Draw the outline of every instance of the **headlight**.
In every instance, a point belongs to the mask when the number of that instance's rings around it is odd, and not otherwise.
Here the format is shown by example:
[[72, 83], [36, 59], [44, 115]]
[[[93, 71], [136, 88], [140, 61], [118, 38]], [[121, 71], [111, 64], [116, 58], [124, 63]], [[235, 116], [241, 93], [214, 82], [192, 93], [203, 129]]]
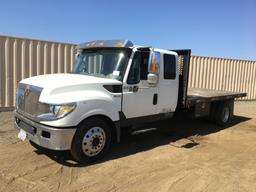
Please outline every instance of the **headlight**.
[[76, 103], [69, 103], [71, 104], [57, 105], [49, 105], [49, 112], [47, 113], [41, 114], [37, 116], [40, 120], [44, 120], [46, 121], [59, 119], [64, 117], [70, 113], [75, 109], [76, 105]]

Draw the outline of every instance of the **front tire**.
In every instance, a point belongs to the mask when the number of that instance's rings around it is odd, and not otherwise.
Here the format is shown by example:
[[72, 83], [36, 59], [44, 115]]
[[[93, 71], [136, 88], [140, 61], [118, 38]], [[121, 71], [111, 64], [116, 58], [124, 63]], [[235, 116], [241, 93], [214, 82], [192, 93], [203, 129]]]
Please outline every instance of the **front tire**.
[[82, 163], [94, 162], [103, 157], [107, 152], [109, 148], [111, 140], [111, 132], [109, 126], [106, 122], [99, 118], [91, 118], [81, 123], [78, 127], [73, 139], [71, 147], [71, 154], [72, 156], [77, 162]]

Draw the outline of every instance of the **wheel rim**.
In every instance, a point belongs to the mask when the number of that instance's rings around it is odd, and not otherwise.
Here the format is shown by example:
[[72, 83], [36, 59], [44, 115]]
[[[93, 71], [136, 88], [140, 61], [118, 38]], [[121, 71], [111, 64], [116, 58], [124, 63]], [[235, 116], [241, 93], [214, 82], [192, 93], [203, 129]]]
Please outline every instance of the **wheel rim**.
[[225, 109], [224, 107], [223, 114], [223, 122], [226, 123], [228, 121], [229, 117], [229, 109], [227, 106]]
[[105, 145], [106, 139], [106, 135], [104, 130], [100, 127], [93, 127], [87, 131], [84, 136], [82, 144], [82, 148], [85, 155], [90, 156], [94, 156], [100, 153], [104, 147]]

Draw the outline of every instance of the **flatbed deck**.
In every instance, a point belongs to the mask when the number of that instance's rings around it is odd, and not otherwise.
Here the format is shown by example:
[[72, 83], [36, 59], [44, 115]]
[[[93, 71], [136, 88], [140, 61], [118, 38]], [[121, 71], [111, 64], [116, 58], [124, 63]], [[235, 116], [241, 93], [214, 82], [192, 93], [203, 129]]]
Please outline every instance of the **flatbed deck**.
[[192, 88], [188, 88], [187, 97], [187, 102], [188, 106], [192, 106], [198, 103], [207, 102], [224, 100], [237, 98], [246, 96], [246, 93], [240, 93], [227, 91], [223, 91], [206, 89]]

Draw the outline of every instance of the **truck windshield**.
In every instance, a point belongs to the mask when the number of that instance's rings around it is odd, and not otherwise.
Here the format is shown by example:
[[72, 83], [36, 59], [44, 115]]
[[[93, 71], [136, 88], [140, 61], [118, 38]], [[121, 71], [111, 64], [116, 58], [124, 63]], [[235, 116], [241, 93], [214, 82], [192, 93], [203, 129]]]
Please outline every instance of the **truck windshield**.
[[79, 74], [90, 75], [98, 77], [108, 78], [115, 79], [122, 81], [126, 66], [128, 62], [129, 58], [131, 54], [131, 49], [122, 49], [118, 48], [112, 49], [103, 48], [101, 49], [85, 50], [77, 55], [76, 57], [76, 61], [73, 73]]

